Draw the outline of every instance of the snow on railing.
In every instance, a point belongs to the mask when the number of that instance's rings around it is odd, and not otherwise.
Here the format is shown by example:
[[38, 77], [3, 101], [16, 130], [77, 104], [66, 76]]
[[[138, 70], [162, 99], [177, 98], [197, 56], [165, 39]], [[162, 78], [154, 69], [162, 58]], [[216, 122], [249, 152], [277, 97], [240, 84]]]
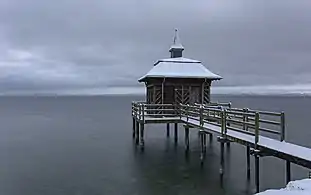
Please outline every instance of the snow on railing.
[[198, 121], [200, 126], [204, 127], [204, 124], [210, 124], [220, 126], [222, 135], [226, 137], [227, 130], [231, 130], [255, 136], [255, 147], [259, 141], [259, 134], [278, 135], [281, 142], [285, 139], [285, 116], [284, 112], [259, 111], [246, 108], [232, 108], [230, 103], [193, 104], [191, 105], [179, 104], [148, 104], [144, 102], [132, 102], [132, 116], [144, 122], [146, 118], [154, 118], [173, 117], [186, 118], [187, 121], [192, 120]]

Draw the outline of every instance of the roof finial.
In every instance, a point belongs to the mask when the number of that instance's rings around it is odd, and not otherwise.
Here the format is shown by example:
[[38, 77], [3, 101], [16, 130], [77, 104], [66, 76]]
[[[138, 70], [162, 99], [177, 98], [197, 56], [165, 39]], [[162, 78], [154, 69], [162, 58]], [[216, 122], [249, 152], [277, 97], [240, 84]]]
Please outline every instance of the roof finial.
[[175, 29], [174, 42], [172, 43], [176, 44], [176, 42], [178, 35], [178, 29], [176, 27]]
[[175, 32], [173, 46], [175, 46], [179, 48], [183, 48], [183, 47], [181, 43], [178, 32], [178, 30], [179, 29], [175, 28]]
[[184, 49], [184, 47], [182, 45], [178, 34], [178, 30], [176, 29], [175, 28], [175, 33], [173, 43], [173, 45], [171, 46], [169, 51], [171, 52], [171, 58], [182, 57], [182, 53]]

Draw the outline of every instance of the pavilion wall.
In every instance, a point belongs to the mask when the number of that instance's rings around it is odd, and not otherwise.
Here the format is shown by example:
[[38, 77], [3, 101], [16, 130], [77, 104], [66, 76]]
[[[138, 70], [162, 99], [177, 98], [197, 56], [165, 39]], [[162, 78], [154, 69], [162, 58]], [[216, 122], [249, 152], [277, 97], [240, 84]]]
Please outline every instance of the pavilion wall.
[[211, 80], [201, 79], [179, 78], [150, 78], [145, 82], [147, 90], [146, 96], [146, 100], [148, 104], [180, 104], [178, 103], [187, 104], [201, 103], [208, 104], [210, 101], [210, 92]]

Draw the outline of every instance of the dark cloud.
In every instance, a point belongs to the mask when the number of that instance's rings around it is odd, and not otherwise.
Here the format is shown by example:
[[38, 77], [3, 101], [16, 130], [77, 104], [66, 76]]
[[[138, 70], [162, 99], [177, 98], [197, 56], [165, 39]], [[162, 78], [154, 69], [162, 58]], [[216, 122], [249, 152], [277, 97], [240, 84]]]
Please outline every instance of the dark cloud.
[[0, 93], [19, 90], [26, 91], [51, 90], [55, 91], [100, 88], [115, 86], [138, 86], [137, 79], [148, 71], [157, 59], [169, 57], [168, 49], [172, 41], [173, 29], [178, 27], [185, 50], [186, 57], [200, 60], [212, 71], [223, 76], [225, 79], [215, 84], [226, 86], [253, 85], [302, 84], [311, 83], [311, 20], [311, 2], [307, 0], [301, 0], [249, 1], [245, 0], [229, 1], [205, 0], [190, 1], [174, 0], [170, 1], [116, 0], [56, 0], [52, 1], [42, 0], [1, 0], [0, 5]]

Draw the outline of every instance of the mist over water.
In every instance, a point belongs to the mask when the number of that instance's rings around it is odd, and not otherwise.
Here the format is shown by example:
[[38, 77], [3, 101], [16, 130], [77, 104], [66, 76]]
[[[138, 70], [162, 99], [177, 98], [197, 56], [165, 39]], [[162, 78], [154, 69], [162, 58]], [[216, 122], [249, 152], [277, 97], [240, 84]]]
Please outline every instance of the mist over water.
[[[225, 149], [225, 179], [223, 189], [219, 182], [219, 173], [220, 149], [215, 137], [212, 143], [208, 142], [204, 168], [200, 166], [199, 155], [200, 150], [198, 140], [197, 130], [191, 129], [190, 153], [187, 157], [184, 151], [184, 142], [183, 127], [179, 124], [179, 136], [178, 145], [174, 147], [173, 130], [171, 130], [171, 138], [167, 140], [165, 125], [147, 125], [145, 133], [145, 151], [136, 150], [132, 138], [131, 101], [144, 99], [142, 96], [101, 96], [87, 97], [70, 96], [66, 97], [0, 97], [0, 193], [6, 195], [63, 195], [136, 194], [211, 194], [227, 195], [250, 194], [254, 191], [253, 164], [253, 157], [251, 162], [252, 176], [249, 184], [246, 178], [246, 150], [242, 145], [232, 144], [229, 150]], [[234, 107], [248, 107], [262, 110], [285, 111], [286, 117], [287, 141], [296, 143], [304, 146], [311, 147], [309, 125], [311, 98], [303, 97], [241, 96], [213, 96], [213, 101], [227, 102], [231, 101]], [[265, 157], [260, 159], [260, 181], [261, 189], [285, 187], [285, 162], [272, 157]], [[306, 169], [293, 165], [292, 172], [292, 179], [298, 179], [305, 178], [309, 175]]]

